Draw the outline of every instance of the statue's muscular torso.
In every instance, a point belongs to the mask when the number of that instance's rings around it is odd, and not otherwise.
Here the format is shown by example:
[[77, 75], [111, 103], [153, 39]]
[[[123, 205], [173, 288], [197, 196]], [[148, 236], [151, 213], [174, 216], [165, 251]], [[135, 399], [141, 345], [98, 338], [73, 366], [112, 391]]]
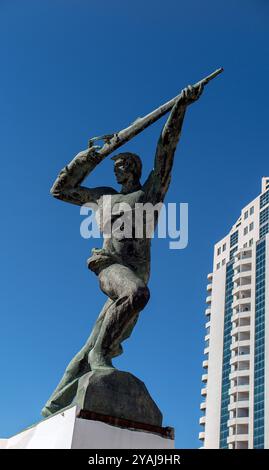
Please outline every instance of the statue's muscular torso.
[[[96, 212], [96, 217], [100, 230], [104, 236], [104, 240], [102, 249], [93, 249], [93, 255], [89, 258], [88, 263], [89, 268], [97, 274], [104, 268], [116, 262], [129, 267], [147, 284], [150, 271], [150, 249], [151, 241], [150, 232], [147, 232], [146, 221], [148, 225], [151, 213], [149, 213], [146, 219], [146, 214], [142, 209], [143, 205], [148, 202], [146, 191], [142, 188], [132, 193], [126, 194], [117, 193], [112, 195], [104, 195], [97, 201], [98, 205], [98, 209]], [[157, 217], [157, 212], [155, 212], [155, 224]]]

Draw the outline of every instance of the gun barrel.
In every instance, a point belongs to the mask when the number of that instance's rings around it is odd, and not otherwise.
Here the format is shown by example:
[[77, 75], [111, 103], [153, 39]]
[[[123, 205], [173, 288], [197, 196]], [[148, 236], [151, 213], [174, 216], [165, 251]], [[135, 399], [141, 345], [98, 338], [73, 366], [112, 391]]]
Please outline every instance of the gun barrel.
[[[128, 127], [115, 134], [110, 141], [104, 144], [102, 148], [98, 153], [103, 159], [108, 155], [144, 130], [163, 116], [169, 111], [171, 110], [177, 100], [182, 96], [182, 91], [180, 94], [154, 110], [152, 112], [141, 118], [139, 118]], [[223, 71], [223, 68], [219, 68], [209, 75], [192, 86], [196, 87], [195, 88], [208, 83]]]
[[208, 83], [217, 76], [224, 71], [224, 68], [222, 67], [216, 70], [212, 73], [200, 81], [198, 82], [194, 85], [196, 87], [201, 85], [199, 84], [204, 84], [204, 85]]

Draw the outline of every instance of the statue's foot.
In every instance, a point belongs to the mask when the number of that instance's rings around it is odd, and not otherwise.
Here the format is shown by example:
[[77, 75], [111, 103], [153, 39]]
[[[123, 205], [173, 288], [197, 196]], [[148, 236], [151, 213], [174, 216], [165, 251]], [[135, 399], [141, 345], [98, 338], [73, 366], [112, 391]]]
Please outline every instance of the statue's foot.
[[106, 357], [92, 349], [89, 354], [88, 357], [89, 362], [91, 367], [91, 370], [97, 370], [115, 369], [115, 368], [112, 363], [111, 358]]

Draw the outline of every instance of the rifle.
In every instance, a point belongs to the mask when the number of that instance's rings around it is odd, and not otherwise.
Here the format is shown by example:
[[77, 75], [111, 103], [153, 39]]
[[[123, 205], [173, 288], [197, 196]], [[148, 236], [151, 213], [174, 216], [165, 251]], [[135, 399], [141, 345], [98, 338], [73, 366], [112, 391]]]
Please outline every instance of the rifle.
[[[131, 125], [124, 129], [120, 131], [113, 134], [108, 134], [98, 137], [94, 137], [89, 140], [89, 148], [93, 147], [95, 141], [103, 140], [104, 144], [98, 152], [98, 155], [103, 159], [121, 146], [155, 122], [171, 110], [177, 100], [183, 97], [181, 90], [181, 93], [142, 118], [137, 118]], [[211, 74], [206, 77], [192, 86], [198, 89], [201, 85], [205, 85], [214, 78], [218, 75], [225, 69], [219, 68]], [[99, 148], [98, 146], [93, 148]]]

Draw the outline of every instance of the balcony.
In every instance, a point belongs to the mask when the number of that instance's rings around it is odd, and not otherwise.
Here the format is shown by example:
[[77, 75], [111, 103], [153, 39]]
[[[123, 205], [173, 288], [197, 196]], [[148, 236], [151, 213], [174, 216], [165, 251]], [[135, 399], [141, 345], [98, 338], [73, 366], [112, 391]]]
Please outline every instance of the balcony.
[[236, 285], [237, 286], [241, 285], [252, 284], [252, 275], [251, 271], [249, 271], [249, 275], [246, 271], [242, 272], [237, 272], [233, 277], [233, 281]]
[[250, 331], [250, 323], [249, 325], [245, 325], [241, 326], [239, 325], [232, 329], [231, 332], [231, 336], [232, 336], [242, 333], [249, 333]]
[[240, 271], [234, 274], [233, 278], [233, 282], [237, 282], [235, 281], [240, 280], [245, 277], [251, 277], [252, 273], [252, 270], [250, 269], [248, 270]]
[[206, 408], [206, 402], [205, 401], [201, 403], [200, 406], [200, 410], [205, 410]]
[[233, 365], [238, 362], [242, 361], [249, 362], [250, 360], [250, 354], [244, 354], [246, 355], [242, 354], [244, 355], [239, 355], [233, 356], [230, 360], [230, 365]]
[[212, 280], [213, 278], [213, 273], [208, 273], [207, 278], [208, 280]]
[[208, 308], [205, 310], [205, 314], [206, 316], [211, 315], [211, 308]]
[[252, 250], [249, 248], [240, 248], [236, 253], [235, 257], [236, 261], [245, 260], [251, 260], [252, 256]]
[[201, 416], [203, 417], [200, 417], [199, 422], [200, 425], [205, 425], [206, 421], [206, 417], [205, 416]]
[[249, 392], [249, 388], [250, 388], [249, 384], [245, 384], [247, 385], [240, 385], [234, 386], [229, 389], [229, 395], [231, 395], [241, 392]]
[[240, 332], [234, 335], [232, 335], [232, 339], [234, 342], [234, 340], [239, 342], [239, 345], [247, 344], [247, 341], [250, 342], [250, 331], [242, 331], [244, 332]]
[[236, 258], [237, 260], [241, 260], [250, 259], [252, 256], [252, 249], [249, 247], [245, 248], [241, 248], [237, 251]]
[[238, 291], [232, 295], [235, 295], [236, 299], [249, 298], [251, 298], [251, 285], [247, 284], [249, 285], [239, 286], [233, 289], [233, 293], [235, 289], [236, 290]]
[[201, 394], [202, 396], [206, 396], [207, 394], [207, 390], [205, 387], [201, 389]]
[[250, 346], [250, 339], [245, 339], [247, 340], [242, 340], [234, 341], [230, 346], [230, 350], [240, 349], [239, 350], [239, 355], [244, 355], [249, 354], [249, 350], [244, 351], [243, 347], [244, 348], [245, 346], [245, 348]]
[[204, 440], [205, 438], [205, 432], [203, 431], [204, 432], [200, 432], [199, 435], [199, 440]]
[[202, 382], [207, 382], [208, 378], [208, 374], [203, 374], [202, 377]]
[[247, 425], [249, 422], [249, 417], [235, 417], [237, 418], [232, 418], [228, 420], [227, 425], [228, 427], [240, 425]]
[[248, 318], [252, 316], [252, 312], [250, 308], [248, 310], [244, 310], [242, 311], [236, 312], [232, 315], [231, 320], [233, 322], [235, 322], [240, 319]]
[[244, 297], [246, 298], [242, 298], [234, 299], [234, 300], [232, 304], [232, 308], [234, 308], [242, 306], [248, 306], [249, 310], [250, 310], [251, 301], [251, 297]]
[[234, 266], [235, 274], [241, 273], [245, 273], [247, 271], [252, 271], [252, 267], [251, 258], [247, 259], [243, 259], [237, 260], [234, 262]]
[[206, 303], [209, 304], [212, 302], [212, 296], [207, 296], [206, 299]]
[[249, 377], [250, 375], [250, 370], [248, 369], [244, 370], [240, 370], [232, 371], [229, 375], [229, 379], [232, 380], [239, 377]]
[[232, 295], [234, 295], [238, 294], [238, 295], [244, 291], [251, 291], [252, 285], [253, 284], [244, 284], [242, 285], [243, 284], [236, 286], [232, 291]]
[[210, 284], [212, 283], [208, 284], [206, 288], [207, 290], [207, 291], [211, 292], [212, 290], [212, 284]]
[[228, 411], [232, 411], [236, 409], [243, 408], [249, 408], [249, 400], [235, 400], [234, 402], [229, 404], [228, 407]]
[[228, 436], [227, 441], [228, 444], [233, 443], [240, 441], [247, 441], [247, 443], [249, 438], [248, 434], [233, 434], [235, 435]]
[[204, 368], [208, 368], [208, 360], [204, 360], [202, 364], [203, 369]]

